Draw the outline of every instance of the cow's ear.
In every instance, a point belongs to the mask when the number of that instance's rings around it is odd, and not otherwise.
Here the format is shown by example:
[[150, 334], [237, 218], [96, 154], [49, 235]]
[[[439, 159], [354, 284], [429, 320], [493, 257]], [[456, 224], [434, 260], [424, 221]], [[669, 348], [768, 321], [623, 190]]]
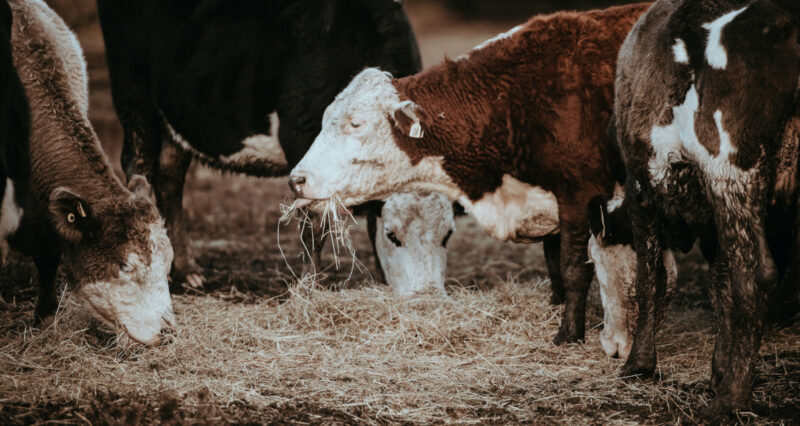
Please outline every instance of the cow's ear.
[[133, 175], [128, 183], [128, 190], [132, 192], [135, 196], [140, 197], [147, 198], [154, 202], [155, 202], [154, 194], [152, 188], [144, 176], [136, 174], [137, 175]]
[[403, 134], [411, 138], [420, 139], [424, 136], [424, 130], [422, 126], [420, 118], [424, 112], [422, 108], [414, 102], [408, 100], [399, 103], [395, 105], [393, 115], [395, 126], [397, 126]]
[[53, 225], [57, 232], [64, 240], [74, 243], [78, 243], [85, 238], [93, 236], [99, 227], [99, 221], [95, 216], [91, 207], [84, 199], [74, 192], [67, 188], [59, 187], [51, 193], [49, 204], [49, 209]]
[[607, 230], [606, 225], [608, 222], [608, 213], [606, 208], [607, 200], [601, 194], [591, 199], [588, 205], [588, 218], [592, 235], [604, 238]]

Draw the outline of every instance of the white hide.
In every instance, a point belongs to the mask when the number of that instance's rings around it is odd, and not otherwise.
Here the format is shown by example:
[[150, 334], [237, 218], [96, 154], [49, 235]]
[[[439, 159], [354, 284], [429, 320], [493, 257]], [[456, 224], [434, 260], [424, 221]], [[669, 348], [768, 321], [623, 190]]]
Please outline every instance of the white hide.
[[503, 39], [507, 39], [511, 38], [511, 36], [525, 27], [525, 25], [523, 24], [517, 26], [506, 32], [497, 35], [485, 41], [477, 46], [473, 48], [473, 51], [482, 49], [498, 41]]
[[[635, 297], [636, 261], [636, 254], [630, 245], [619, 244], [606, 246], [601, 239], [591, 235], [588, 246], [590, 259], [594, 264], [604, 312], [603, 329], [600, 334], [600, 342], [605, 354], [610, 357], [627, 358], [631, 349], [636, 318], [628, 312], [636, 301]], [[665, 250], [663, 254], [663, 260], [667, 275], [667, 300], [677, 284], [677, 265], [671, 251]]]
[[625, 195], [624, 187], [617, 183], [615, 185], [613, 197], [606, 203], [606, 208], [609, 213], [613, 212], [623, 204]]
[[23, 213], [23, 209], [17, 205], [15, 198], [15, 190], [13, 182], [7, 178], [5, 191], [0, 209], [0, 240], [3, 240], [16, 231], [19, 226]]
[[507, 174], [503, 178], [503, 184], [493, 192], [485, 195], [479, 201], [471, 202], [463, 196], [459, 201], [476, 219], [490, 236], [502, 240], [512, 240], [518, 236], [530, 238], [536, 238], [558, 233], [559, 229], [558, 205], [554, 194], [539, 187], [522, 182]]
[[115, 280], [90, 283], [81, 288], [81, 293], [91, 310], [108, 325], [125, 331], [126, 335], [135, 341], [143, 344], [154, 345], [159, 344], [161, 330], [166, 326], [173, 325], [174, 319], [167, 278], [173, 258], [172, 248], [162, 222], [150, 225], [149, 236], [150, 264], [145, 264], [143, 259], [135, 253], [130, 253], [126, 263]]
[[[443, 292], [446, 271], [447, 249], [442, 244], [445, 237], [454, 230], [455, 226], [451, 202], [444, 195], [436, 193], [422, 194], [416, 193], [397, 193], [386, 199], [377, 223], [376, 248], [388, 284], [400, 295], [410, 295], [431, 290]], [[401, 243], [400, 248], [386, 236], [391, 232]]]
[[678, 38], [676, 38], [672, 49], [674, 54], [675, 62], [683, 64], [689, 64], [689, 59], [688, 52], [684, 41]]
[[722, 70], [726, 68], [728, 59], [726, 50], [721, 42], [722, 34], [724, 27], [734, 20], [740, 14], [748, 8], [746, 7], [725, 14], [713, 21], [704, 24], [701, 26], [709, 31], [705, 52], [705, 56], [707, 61], [712, 68]]
[[649, 160], [648, 164], [652, 182], [655, 187], [666, 188], [672, 159], [687, 156], [699, 165], [708, 180], [715, 183], [711, 188], [715, 193], [723, 195], [736, 192], [742, 193], [745, 188], [739, 187], [741, 183], [751, 181], [745, 176], [750, 173], [754, 173], [757, 168], [744, 172], [729, 162], [729, 155], [736, 151], [731, 142], [729, 133], [723, 129], [722, 112], [718, 110], [713, 116], [717, 124], [720, 147], [718, 155], [712, 156], [699, 140], [695, 130], [695, 121], [699, 105], [699, 100], [697, 90], [694, 83], [687, 92], [683, 104], [673, 107], [673, 122], [665, 126], [653, 126], [650, 137], [651, 146], [655, 155]]

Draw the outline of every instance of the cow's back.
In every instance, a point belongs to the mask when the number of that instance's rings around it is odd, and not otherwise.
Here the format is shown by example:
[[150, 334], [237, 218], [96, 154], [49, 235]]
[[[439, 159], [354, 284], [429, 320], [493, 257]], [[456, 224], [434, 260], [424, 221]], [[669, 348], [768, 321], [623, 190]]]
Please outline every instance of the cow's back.
[[281, 141], [281, 145], [300, 144], [303, 153], [311, 145], [314, 131], [306, 131], [309, 126], [318, 126], [324, 108], [357, 72], [369, 65], [381, 66], [402, 76], [417, 71], [420, 66], [416, 44], [401, 6], [392, 1], [333, 0], [287, 1], [244, 1], [234, 2], [209, 0], [197, 3], [153, 1], [128, 3], [111, 0], [99, 0], [98, 5], [112, 73], [124, 71], [149, 91], [173, 129], [196, 150], [209, 157], [225, 157], [239, 151], [243, 140], [257, 134], [271, 134], [270, 113], [277, 111], [282, 125], [297, 125], [309, 140]]

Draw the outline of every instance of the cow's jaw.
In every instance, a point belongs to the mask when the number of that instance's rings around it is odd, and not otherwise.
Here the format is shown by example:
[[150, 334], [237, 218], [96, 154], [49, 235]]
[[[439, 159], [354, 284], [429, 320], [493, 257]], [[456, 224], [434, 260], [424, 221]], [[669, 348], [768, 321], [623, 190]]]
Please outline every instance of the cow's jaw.
[[174, 319], [167, 278], [172, 260], [172, 249], [163, 224], [159, 219], [159, 223], [150, 224], [149, 235], [150, 264], [146, 264], [138, 253], [129, 253], [125, 267], [121, 268], [116, 279], [98, 281], [82, 286], [80, 293], [97, 318], [109, 326], [113, 327], [134, 341], [148, 345], [157, 345], [161, 340], [161, 330], [174, 324]]

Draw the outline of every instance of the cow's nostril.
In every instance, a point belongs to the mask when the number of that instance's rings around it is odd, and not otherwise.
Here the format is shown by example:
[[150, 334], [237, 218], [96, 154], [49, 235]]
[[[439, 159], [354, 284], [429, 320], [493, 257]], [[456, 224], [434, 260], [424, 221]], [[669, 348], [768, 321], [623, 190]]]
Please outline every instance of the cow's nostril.
[[303, 185], [306, 181], [306, 176], [291, 176], [289, 179], [289, 186], [290, 188], [296, 196], [300, 196], [302, 193]]

